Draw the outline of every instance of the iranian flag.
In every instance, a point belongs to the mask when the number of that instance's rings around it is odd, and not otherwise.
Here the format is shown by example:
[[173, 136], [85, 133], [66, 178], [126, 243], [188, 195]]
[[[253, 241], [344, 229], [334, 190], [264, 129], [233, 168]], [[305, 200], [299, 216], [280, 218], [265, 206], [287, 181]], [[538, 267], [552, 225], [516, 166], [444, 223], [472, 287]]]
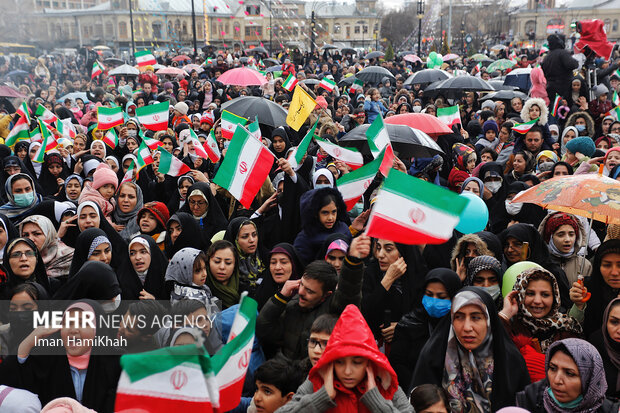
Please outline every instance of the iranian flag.
[[336, 83], [332, 80], [328, 78], [325, 77], [320, 81], [319, 86], [330, 92], [332, 92], [336, 87]]
[[[561, 103], [561, 99], [562, 99], [559, 95], [557, 93], [553, 103], [551, 113], [552, 116], [557, 116], [557, 112], [559, 107]], [[614, 91], [614, 96], [616, 96], [615, 93]]]
[[357, 88], [358, 89], [362, 89], [363, 91], [363, 81], [359, 79], [355, 79], [353, 83], [350, 87], [349, 89], [349, 93], [356, 93]]
[[42, 145], [38, 148], [37, 152], [32, 160], [33, 162], [42, 163], [44, 162], [44, 155], [57, 147], [57, 142], [53, 135], [46, 125], [39, 119], [39, 127], [43, 141]]
[[104, 72], [104, 68], [98, 61], [94, 61], [93, 64], [91, 72], [91, 79], [92, 79], [100, 75]]
[[29, 123], [25, 117], [20, 117], [15, 124], [5, 139], [5, 144], [12, 148], [18, 141], [30, 139], [29, 127]]
[[104, 106], [99, 106], [97, 109], [97, 119], [98, 123], [97, 128], [101, 130], [107, 130], [112, 128], [116, 126], [122, 125], [124, 121], [122, 112], [122, 108], [119, 106], [113, 108], [109, 108]]
[[616, 91], [614, 90], [612, 97], [612, 102], [614, 106], [619, 106], [620, 104], [620, 97]]
[[456, 124], [462, 124], [460, 114], [459, 105], [443, 108], [437, 108], [437, 118], [444, 122], [447, 126], [451, 127]]
[[136, 62], [139, 67], [145, 66], [152, 65], [156, 64], [157, 62], [154, 56], [148, 50], [144, 50], [144, 51], [135, 52], [134, 57], [135, 55]]
[[378, 194], [368, 221], [366, 234], [372, 237], [390, 240], [397, 243], [410, 244], [437, 244], [445, 242], [452, 237], [454, 228], [459, 222], [459, 218], [469, 201], [455, 193], [439, 186], [408, 175], [397, 170], [391, 170]]
[[196, 155], [204, 159], [209, 159], [209, 155], [208, 154], [204, 149], [197, 136], [194, 131], [190, 128], [190, 136], [187, 143], [191, 142]]
[[223, 110], [221, 117], [221, 127], [222, 135], [225, 139], [230, 140], [233, 138], [237, 125], [243, 126], [247, 123], [248, 119], [237, 115], [226, 110]]
[[480, 62], [474, 66], [474, 73], [479, 73], [481, 71], [482, 67], [482, 63]]
[[346, 174], [336, 181], [336, 186], [344, 199], [348, 212], [352, 209], [360, 198], [366, 191], [369, 187], [377, 174], [382, 163], [382, 158], [378, 158], [352, 172]]
[[288, 76], [284, 82], [282, 86], [282, 87], [290, 92], [294, 89], [298, 82], [298, 79], [292, 73], [288, 75]]
[[307, 152], [309, 146], [314, 136], [314, 133], [318, 124], [318, 117], [316, 121], [310, 130], [306, 134], [296, 149], [294, 158], [296, 165], [300, 165], [304, 156]]
[[176, 177], [183, 175], [191, 171], [190, 167], [164, 149], [165, 148], [158, 148], [161, 155], [160, 156], [158, 171], [163, 174], [165, 174]]
[[217, 184], [226, 189], [245, 207], [249, 209], [255, 196], [267, 177], [274, 161], [274, 155], [244, 127], [239, 125], [236, 129], [227, 151], [226, 156], [213, 180]]
[[248, 131], [260, 141], [262, 141], [262, 134], [261, 132], [259, 123], [257, 119], [255, 119], [255, 121], [247, 125], [247, 127]]
[[136, 116], [141, 124], [147, 129], [154, 131], [166, 130], [168, 126], [169, 103], [167, 101], [159, 103], [145, 106], [136, 109]]
[[114, 129], [109, 129], [104, 135], [102, 139], [102, 141], [112, 149], [115, 149], [118, 144], [118, 136], [115, 131]]
[[620, 118], [620, 106], [617, 106], [605, 114], [605, 116], [612, 116], [617, 122]]
[[341, 147], [335, 144], [317, 137], [315, 139], [321, 148], [326, 152], [332, 157], [340, 160], [344, 162], [351, 168], [354, 169], [360, 168], [363, 164], [363, 158], [361, 154], [356, 150]]
[[30, 110], [26, 103], [27, 102], [22, 102], [21, 104], [16, 111], [16, 114], [23, 118], [26, 118], [27, 123], [30, 124], [31, 120], [30, 115]]
[[77, 131], [72, 123], [70, 118], [65, 118], [67, 119], [61, 119], [60, 122], [57, 122], [57, 130], [60, 134], [61, 136], [68, 137], [72, 139], [77, 135]]
[[218, 145], [217, 141], [214, 135], [213, 130], [211, 130], [206, 140], [203, 145], [203, 148], [206, 152], [210, 161], [213, 163], [217, 163], [220, 160], [221, 156]]
[[35, 113], [36, 116], [40, 119], [47, 124], [50, 124], [57, 121], [57, 116], [49, 110], [39, 103], [39, 104]]
[[147, 147], [152, 150], [156, 150], [164, 144], [162, 142], [156, 139], [146, 137], [141, 130], [140, 130], [138, 134]]
[[136, 164], [133, 159], [132, 159], [131, 163], [127, 171], [119, 184], [119, 189], [123, 184], [127, 182], [131, 182], [134, 178], [134, 174], [136, 173]]
[[137, 160], [137, 167], [138, 171], [139, 171], [146, 166], [153, 163], [154, 161], [152, 157], [151, 150], [143, 140], [138, 148], [138, 152], [136, 156]]
[[539, 118], [537, 118], [528, 122], [517, 124], [512, 128], [513, 131], [521, 134], [525, 134], [526, 133], [535, 125]]
[[213, 412], [218, 403], [218, 392], [211, 366], [212, 361], [204, 348], [193, 345], [166, 347], [154, 351], [134, 354], [122, 355], [120, 362], [123, 370], [118, 383], [114, 411], [146, 411], [150, 413], [182, 412], [187, 413], [204, 413]]
[[386, 146], [390, 145], [390, 141], [388, 133], [381, 116], [377, 116], [366, 132], [367, 141], [371, 152], [374, 158], [376, 158]]
[[42, 138], [41, 131], [39, 126], [36, 126], [36, 128], [30, 132], [29, 137], [30, 135], [30, 142], [42, 142]]

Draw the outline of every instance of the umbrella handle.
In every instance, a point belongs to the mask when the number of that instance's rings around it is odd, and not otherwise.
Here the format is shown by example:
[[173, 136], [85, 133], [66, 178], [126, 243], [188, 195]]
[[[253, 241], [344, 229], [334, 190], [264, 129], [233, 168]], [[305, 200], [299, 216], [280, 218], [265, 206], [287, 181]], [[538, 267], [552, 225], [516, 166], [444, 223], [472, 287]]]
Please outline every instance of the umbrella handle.
[[[584, 278], [581, 274], [580, 276], [579, 274], [577, 282], [581, 285], [583, 291], [584, 289], [585, 291], [584, 282]], [[587, 292], [585, 296], [581, 301], [583, 303], [584, 303], [590, 300], [591, 296], [591, 292]]]

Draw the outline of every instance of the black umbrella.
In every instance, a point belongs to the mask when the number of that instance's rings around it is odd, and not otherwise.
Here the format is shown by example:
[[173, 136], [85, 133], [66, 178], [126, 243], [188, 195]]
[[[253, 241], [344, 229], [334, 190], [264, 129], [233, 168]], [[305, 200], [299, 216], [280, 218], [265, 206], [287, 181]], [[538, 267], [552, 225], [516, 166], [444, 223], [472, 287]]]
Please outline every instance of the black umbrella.
[[344, 48], [340, 50], [343, 55], [348, 54], [354, 55], [358, 53], [357, 52], [355, 49], [349, 48]]
[[380, 66], [371, 66], [362, 70], [355, 75], [356, 78], [361, 80], [365, 83], [367, 83], [375, 85], [379, 83], [387, 76], [393, 83], [395, 81], [395, 77], [391, 72], [384, 68]]
[[301, 83], [308, 85], [316, 85], [320, 83], [321, 82], [317, 79], [312, 78], [308, 78], [301, 81]]
[[502, 79], [494, 79], [487, 82], [497, 91], [502, 90], [513, 90], [517, 89], [516, 87], [508, 85], [504, 85], [504, 80]]
[[268, 68], [266, 68], [265, 72], [272, 72], [281, 71], [282, 69], [281, 65], [277, 64], [279, 65], [275, 65]]
[[467, 91], [495, 91], [492, 86], [485, 81], [480, 78], [472, 76], [457, 76], [445, 80], [440, 84], [436, 86], [436, 90], [441, 92], [452, 91], [458, 92]]
[[245, 50], [246, 54], [250, 53], [248, 54], [260, 53], [268, 55], [268, 51], [265, 48], [261, 47], [256, 47], [254, 48]]
[[385, 54], [382, 52], [378, 51], [374, 51], [369, 53], [363, 58], [368, 59], [374, 59], [384, 57]]
[[247, 64], [249, 60], [248, 57], [244, 56], [239, 58], [239, 62], [243, 64]]
[[[405, 125], [399, 125], [385, 124], [390, 140], [397, 155], [402, 158], [410, 158], [414, 157], [425, 158], [433, 157], [435, 155], [444, 153], [435, 141], [425, 133], [421, 131]], [[366, 131], [370, 126], [368, 123], [355, 128], [344, 136], [339, 141], [343, 147], [355, 147], [363, 154], [367, 155], [371, 154], [366, 135]]]
[[267, 65], [268, 63], [272, 65], [281, 65], [281, 62], [273, 58], [268, 58], [263, 60], [263, 63]]
[[415, 51], [407, 50], [403, 51], [402, 51], [398, 53], [398, 56], [405, 56], [409, 54], [414, 54], [415, 56], [416, 52]]
[[112, 57], [105, 59], [104, 62], [109, 65], [121, 65], [125, 63], [123, 60], [113, 57]]
[[261, 97], [249, 96], [244, 96], [229, 101], [222, 104], [222, 110], [226, 110], [240, 116], [250, 119], [258, 118], [259, 123], [275, 127], [286, 124], [287, 111], [279, 105], [271, 101]]
[[520, 97], [521, 99], [526, 100], [527, 96], [526, 94], [517, 90], [501, 90], [496, 92], [490, 93], [480, 99], [482, 101], [491, 99], [494, 100], [510, 100], [516, 97]]
[[347, 86], [351, 86], [356, 78], [354, 77], [356, 76], [350, 76], [342, 78], [338, 84], [339, 87]]
[[334, 45], [325, 43], [321, 48], [323, 50], [329, 50], [338, 49], [338, 47]]
[[424, 69], [413, 74], [406, 79], [403, 85], [420, 84], [427, 84], [447, 79], [451, 76], [447, 72], [437, 69]]
[[12, 71], [7, 74], [7, 77], [20, 76], [28, 76], [29, 74], [29, 73], [23, 70], [21, 70], [17, 69]]

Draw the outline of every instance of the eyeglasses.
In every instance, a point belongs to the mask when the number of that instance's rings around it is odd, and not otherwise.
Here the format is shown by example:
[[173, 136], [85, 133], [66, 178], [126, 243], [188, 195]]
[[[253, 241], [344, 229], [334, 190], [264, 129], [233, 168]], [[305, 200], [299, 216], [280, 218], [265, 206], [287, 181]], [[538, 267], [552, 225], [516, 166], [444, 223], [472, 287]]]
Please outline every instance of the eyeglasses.
[[14, 259], [19, 259], [24, 255], [27, 257], [36, 257], [36, 253], [34, 251], [30, 250], [26, 251], [20, 251], [12, 252], [9, 256], [9, 258]]
[[321, 350], [324, 350], [328, 342], [328, 340], [319, 340], [311, 338], [309, 338], [308, 341], [308, 347], [312, 349], [313, 349], [318, 345]]
[[189, 203], [190, 206], [202, 206], [206, 205], [206, 202], [204, 201], [194, 201], [190, 200]]

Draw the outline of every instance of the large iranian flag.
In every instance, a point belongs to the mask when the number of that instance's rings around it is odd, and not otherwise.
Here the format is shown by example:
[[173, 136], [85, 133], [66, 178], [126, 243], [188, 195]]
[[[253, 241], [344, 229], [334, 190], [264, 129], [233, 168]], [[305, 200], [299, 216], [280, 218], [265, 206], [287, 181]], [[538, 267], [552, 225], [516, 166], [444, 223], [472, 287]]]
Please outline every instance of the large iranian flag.
[[274, 155], [243, 126], [238, 125], [228, 148], [226, 156], [213, 180], [217, 184], [226, 189], [245, 207], [249, 209], [255, 196], [267, 177], [274, 161]]
[[136, 116], [141, 124], [148, 129], [154, 131], [166, 130], [168, 126], [169, 103], [167, 101], [159, 103], [145, 106], [136, 109]]
[[134, 57], [135, 55], [136, 62], [138, 66], [144, 66], [153, 65], [157, 63], [156, 59], [155, 58], [152, 53], [147, 50], [136, 52], [135, 51]]
[[222, 135], [225, 139], [230, 140], [233, 138], [237, 125], [246, 125], [248, 119], [237, 115], [230, 112], [224, 109], [221, 116], [221, 129]]
[[360, 168], [363, 164], [363, 158], [361, 154], [356, 150], [341, 147], [335, 144], [317, 137], [318, 138], [314, 138], [321, 148], [331, 156], [342, 161], [346, 164], [353, 169]]
[[52, 112], [39, 103], [39, 104], [36, 110], [35, 115], [40, 119], [47, 124], [50, 124], [57, 121], [57, 116]]
[[113, 108], [109, 108], [104, 106], [97, 107], [97, 119], [98, 123], [97, 128], [101, 130], [108, 130], [116, 126], [122, 125], [124, 122], [122, 111], [122, 108], [119, 106]]
[[20, 117], [15, 124], [5, 139], [5, 144], [12, 148], [18, 141], [30, 139], [29, 127], [29, 123], [27, 117]]
[[376, 158], [386, 146], [390, 145], [390, 141], [387, 129], [384, 124], [382, 116], [377, 116], [366, 132], [367, 139], [370, 150], [374, 158]]
[[159, 147], [160, 157], [158, 170], [160, 173], [169, 175], [175, 177], [183, 175], [191, 171], [190, 167], [161, 147]]
[[397, 170], [391, 170], [378, 194], [368, 221], [366, 233], [372, 237], [385, 239], [404, 244], [440, 244], [451, 238], [455, 227], [459, 222], [459, 218], [467, 204], [468, 200], [449, 190], [408, 175]]
[[437, 108], [437, 117], [448, 126], [451, 127], [456, 124], [462, 124], [461, 120], [459, 106], [455, 105], [450, 107], [442, 108]]

